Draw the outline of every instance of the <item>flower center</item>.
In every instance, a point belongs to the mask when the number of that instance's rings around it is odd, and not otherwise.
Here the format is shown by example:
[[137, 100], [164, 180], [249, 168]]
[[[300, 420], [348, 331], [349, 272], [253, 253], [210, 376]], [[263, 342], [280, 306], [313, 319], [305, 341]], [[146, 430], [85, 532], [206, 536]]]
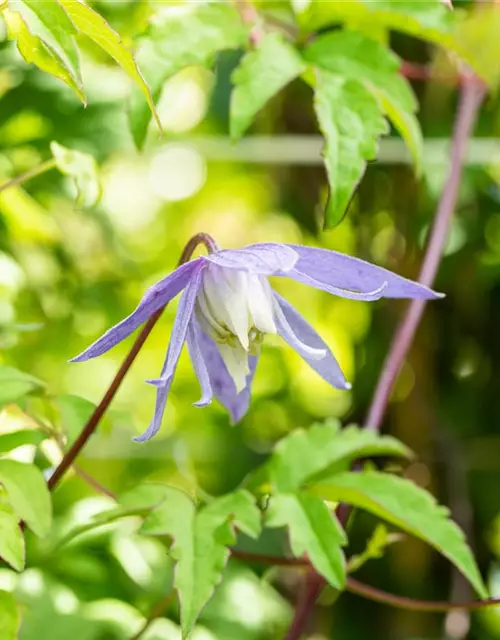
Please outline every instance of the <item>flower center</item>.
[[246, 387], [246, 377], [249, 373], [248, 355], [258, 355], [265, 333], [277, 333], [274, 318], [274, 302], [270, 285], [265, 277], [234, 269], [230, 269], [211, 264], [205, 270], [196, 303], [195, 312], [202, 329], [215, 343], [236, 386], [238, 392]]

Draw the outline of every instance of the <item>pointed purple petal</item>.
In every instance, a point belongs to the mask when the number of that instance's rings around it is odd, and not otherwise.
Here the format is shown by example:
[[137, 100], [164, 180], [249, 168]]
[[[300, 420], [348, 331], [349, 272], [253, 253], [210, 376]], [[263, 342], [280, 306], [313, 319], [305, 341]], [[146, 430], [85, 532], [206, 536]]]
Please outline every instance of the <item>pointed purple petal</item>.
[[271, 243], [264, 243], [256, 245], [252, 245], [236, 250], [223, 250], [204, 256], [204, 259], [225, 268], [239, 269], [246, 270], [261, 275], [272, 275], [279, 271], [288, 272], [298, 260], [298, 255], [291, 247], [283, 244]]
[[193, 314], [194, 307], [205, 263], [199, 262], [180, 300], [172, 331], [165, 361], [162, 370], [160, 378], [150, 381], [157, 389], [156, 407], [153, 419], [146, 432], [133, 439], [139, 443], [149, 439], [156, 434], [160, 427], [169, 391], [177, 365]]
[[190, 279], [196, 271], [203, 264], [200, 258], [182, 265], [166, 277], [147, 290], [138, 306], [132, 314], [110, 329], [102, 336], [79, 355], [72, 359], [71, 362], [82, 362], [102, 355], [127, 337], [138, 327], [175, 297], [181, 290], [185, 288]]
[[[386, 269], [371, 264], [360, 259], [337, 252], [329, 250], [298, 245], [287, 245], [299, 254], [299, 259], [292, 270], [278, 274], [343, 297], [354, 297], [348, 292], [358, 292], [371, 295], [378, 291], [386, 298], [404, 298], [427, 299], [442, 298], [443, 294], [436, 293], [427, 287], [397, 275]], [[381, 290], [385, 283], [385, 289]], [[338, 290], [348, 291], [344, 293]]]
[[200, 400], [193, 405], [197, 407], [203, 407], [209, 405], [212, 400], [212, 391], [210, 379], [205, 361], [200, 347], [201, 333], [198, 323], [192, 321], [189, 326], [187, 337], [187, 343], [189, 352], [194, 369], [201, 386], [202, 396]]
[[[308, 323], [294, 308], [294, 307], [278, 294], [274, 293], [275, 300], [282, 314], [277, 313], [275, 319], [278, 331], [283, 338], [294, 348], [294, 341], [290, 339], [289, 332], [291, 328], [297, 339], [315, 349], [320, 350], [325, 350], [326, 354], [323, 358], [319, 359], [309, 356], [306, 351], [298, 351], [302, 358], [324, 379], [335, 388], [346, 390], [352, 387], [346, 380], [337, 361], [324, 341]], [[285, 319], [288, 326], [284, 326], [283, 321], [283, 316]]]
[[[253, 356], [249, 356], [249, 366], [250, 372], [247, 377], [247, 383], [245, 388], [239, 393], [236, 392], [236, 388], [233, 380], [230, 376], [219, 352], [214, 342], [198, 326], [201, 353], [206, 364], [210, 379], [211, 386], [214, 394], [217, 399], [230, 413], [232, 424], [239, 422], [247, 412], [250, 402], [251, 386], [257, 365], [258, 358]], [[193, 321], [197, 324], [197, 320]]]

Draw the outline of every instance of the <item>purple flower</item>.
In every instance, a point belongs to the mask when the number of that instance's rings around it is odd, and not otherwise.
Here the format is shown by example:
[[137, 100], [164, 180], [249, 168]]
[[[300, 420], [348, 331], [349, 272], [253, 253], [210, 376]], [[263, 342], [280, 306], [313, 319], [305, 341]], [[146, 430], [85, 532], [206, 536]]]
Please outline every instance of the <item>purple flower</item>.
[[268, 281], [269, 276], [286, 277], [342, 297], [356, 300], [371, 301], [384, 297], [431, 299], [443, 297], [426, 287], [356, 258], [332, 251], [298, 245], [262, 243], [235, 250], [217, 250], [184, 264], [149, 289], [134, 312], [107, 332], [72, 361], [81, 362], [101, 355], [123, 340], [157, 311], [182, 292], [165, 361], [159, 378], [148, 381], [157, 388], [156, 408], [150, 427], [136, 441], [144, 441], [156, 434], [160, 426], [170, 388], [182, 348], [186, 341], [195, 372], [201, 385], [202, 397], [194, 406], [207, 407], [214, 395], [226, 408], [235, 424], [247, 413], [252, 382], [265, 333], [278, 334], [324, 379], [339, 390], [350, 388], [335, 358], [324, 341], [298, 312], [283, 298], [273, 291]]

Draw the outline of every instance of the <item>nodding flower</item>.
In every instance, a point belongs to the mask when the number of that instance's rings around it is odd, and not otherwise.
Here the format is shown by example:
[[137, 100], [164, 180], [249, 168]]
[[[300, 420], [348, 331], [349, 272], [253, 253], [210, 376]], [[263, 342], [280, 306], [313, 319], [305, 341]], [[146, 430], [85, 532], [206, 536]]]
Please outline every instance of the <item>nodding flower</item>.
[[341, 297], [363, 301], [372, 301], [382, 298], [436, 299], [444, 296], [422, 285], [364, 261], [335, 251], [298, 245], [270, 243], [255, 244], [239, 249], [220, 250], [214, 242], [210, 253], [185, 263], [147, 290], [135, 311], [108, 331], [72, 361], [81, 362], [101, 355], [123, 340], [182, 291], [163, 368], [159, 377], [148, 381], [157, 388], [155, 414], [147, 431], [134, 440], [145, 441], [155, 435], [159, 429], [180, 354], [185, 342], [201, 387], [202, 396], [195, 406], [205, 407], [216, 397], [228, 411], [234, 424], [246, 414], [249, 406], [251, 386], [257, 365], [261, 346], [266, 334], [278, 334], [323, 378], [337, 389], [351, 389], [337, 361], [325, 342], [291, 304], [273, 290], [268, 281], [269, 276], [285, 277]]

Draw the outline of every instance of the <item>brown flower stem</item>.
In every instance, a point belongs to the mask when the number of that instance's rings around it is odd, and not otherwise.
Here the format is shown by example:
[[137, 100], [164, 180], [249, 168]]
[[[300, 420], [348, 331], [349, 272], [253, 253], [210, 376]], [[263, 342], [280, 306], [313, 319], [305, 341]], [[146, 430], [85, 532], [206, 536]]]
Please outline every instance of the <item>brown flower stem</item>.
[[[164, 306], [151, 316], [142, 329], [130, 351], [123, 362], [100, 403], [96, 408], [76, 440], [67, 452], [49, 479], [48, 484], [49, 489], [53, 490], [67, 471], [73, 464], [76, 458], [96, 429], [100, 421], [115, 395], [139, 352], [165, 308]], [[218, 250], [217, 244], [208, 234], [200, 233], [192, 237], [185, 246], [178, 264], [180, 266], [189, 260], [197, 247], [202, 243], [209, 253]]]
[[16, 186], [25, 182], [56, 167], [56, 160], [52, 158], [23, 173], [9, 180], [0, 186], [0, 193], [12, 187]]

